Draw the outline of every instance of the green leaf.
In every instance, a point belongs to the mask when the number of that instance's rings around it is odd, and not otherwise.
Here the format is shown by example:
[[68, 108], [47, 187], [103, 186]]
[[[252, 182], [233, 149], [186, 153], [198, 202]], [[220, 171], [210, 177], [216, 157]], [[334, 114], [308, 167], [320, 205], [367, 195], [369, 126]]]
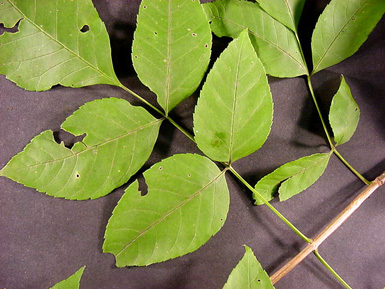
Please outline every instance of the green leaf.
[[236, 289], [240, 288], [259, 289], [273, 289], [274, 287], [269, 277], [262, 267], [249, 247], [245, 245], [245, 253], [243, 257], [231, 273], [223, 289]]
[[[283, 182], [279, 189], [279, 195], [280, 201], [284, 201], [301, 192], [307, 189], [319, 179], [325, 170], [330, 159], [331, 153], [319, 153], [304, 157], [285, 164], [280, 167], [271, 173], [262, 178], [255, 186], [256, 191], [258, 192], [268, 201], [272, 199], [280, 183]], [[259, 199], [256, 194], [252, 194], [256, 205], [264, 204]]]
[[340, 85], [339, 89], [333, 98], [330, 109], [329, 116], [329, 121], [334, 133], [334, 139], [337, 145], [343, 144], [350, 140], [354, 133], [358, 125], [359, 120], [360, 116], [360, 110], [358, 105], [355, 101], [352, 95], [349, 87], [345, 80], [344, 76], [342, 76]]
[[204, 4], [203, 6], [208, 18], [211, 22], [211, 29], [219, 37], [226, 36], [236, 38], [246, 27], [249, 31], [251, 41], [265, 67], [267, 74], [278, 77], [291, 77], [308, 74], [305, 62], [302, 58], [298, 42], [297, 41], [294, 32], [289, 29], [262, 10], [258, 4], [246, 1], [232, 0], [216, 0], [216, 1]]
[[[90, 0], [64, 1], [51, 1], [37, 0], [33, 1], [11, 0], [0, 0], [0, 23], [4, 23], [5, 27], [11, 28], [20, 20], [19, 31], [15, 33], [5, 33], [0, 36], [0, 73], [6, 75], [6, 77], [25, 89], [39, 91], [50, 89], [53, 85], [60, 84], [64, 86], [79, 87], [96, 84], [109, 84], [118, 85], [119, 82], [114, 73], [110, 54], [109, 38], [105, 27]], [[86, 32], [82, 32], [84, 25], [90, 29]]]
[[381, 18], [385, 11], [385, 0], [332, 0], [320, 16], [316, 25], [312, 38], [313, 74], [321, 70], [338, 63], [352, 55], [356, 52], [366, 39]]
[[94, 199], [106, 195], [116, 188], [126, 183], [131, 176], [136, 173], [149, 157], [156, 141], [161, 121], [155, 118], [142, 108], [132, 106], [124, 99], [109, 98], [86, 103], [62, 124], [63, 129], [77, 136], [86, 134], [84, 141], [75, 143], [71, 150], [66, 148], [63, 143], [59, 145], [54, 139], [52, 131], [48, 130], [37, 136], [0, 171], [0, 175], [4, 176], [51, 196], [79, 200], [90, 198]]
[[301, 14], [306, 0], [256, 0], [262, 8], [273, 17], [290, 29], [295, 32], [297, 29]]
[[150, 0], [142, 0], [137, 20], [137, 28], [134, 35], [132, 58], [134, 66], [140, 80], [157, 95], [158, 103], [167, 113], [195, 91], [202, 79], [209, 63], [211, 52], [211, 33], [209, 25], [199, 1], [191, 0], [160, 0], [156, 1]]
[[194, 125], [195, 137], [198, 147], [213, 160], [230, 163], [250, 154], [260, 148], [266, 140], [272, 124], [273, 104], [271, 95], [264, 69], [251, 44], [247, 31], [243, 31], [238, 38], [232, 41], [216, 62], [211, 70], [203, 87], [194, 114]]
[[79, 289], [81, 277], [82, 277], [85, 267], [85, 266], [81, 268], [71, 276], [68, 278], [58, 283], [49, 289]]
[[136, 181], [128, 187], [125, 193], [114, 210], [106, 228], [103, 252], [115, 254], [116, 266], [142, 266], [164, 261], [195, 251], [206, 242], [223, 226], [229, 209], [229, 194], [225, 178], [225, 170], [221, 172], [215, 164], [208, 159], [199, 155], [186, 154], [182, 155], [175, 155], [156, 164], [143, 174], [148, 186], [148, 193], [143, 197], [138, 190], [138, 182]]

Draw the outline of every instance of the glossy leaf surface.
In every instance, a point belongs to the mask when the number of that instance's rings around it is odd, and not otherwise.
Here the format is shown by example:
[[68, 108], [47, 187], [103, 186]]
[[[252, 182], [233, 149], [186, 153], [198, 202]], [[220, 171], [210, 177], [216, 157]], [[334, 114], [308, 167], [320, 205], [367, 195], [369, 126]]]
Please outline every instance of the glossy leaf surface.
[[260, 264], [252, 251], [249, 247], [245, 246], [245, 253], [243, 257], [231, 273], [223, 289], [236, 289], [240, 288], [259, 289], [273, 289], [274, 287], [269, 277]]
[[195, 137], [198, 147], [213, 160], [230, 163], [250, 154], [260, 148], [266, 140], [272, 124], [273, 104], [271, 95], [264, 69], [253, 48], [246, 29], [238, 38], [232, 41], [228, 47], [221, 55], [210, 72], [204, 85], [194, 113], [194, 127]]
[[131, 176], [136, 173], [149, 157], [156, 141], [161, 121], [155, 118], [142, 108], [132, 106], [126, 101], [122, 99], [110, 98], [90, 102], [84, 105], [71, 116], [66, 119], [62, 125], [63, 129], [77, 136], [87, 134], [82, 142], [78, 142], [70, 149], [56, 142], [53, 136], [53, 132], [49, 130], [43, 132], [37, 136], [26, 146], [24, 150], [11, 159], [7, 165], [0, 171], [0, 175], [7, 177], [26, 186], [34, 188], [51, 196], [77, 200], [98, 198], [109, 193], [114, 189], [126, 183]]
[[329, 121], [334, 133], [334, 140], [338, 146], [339, 145], [345, 143], [350, 140], [357, 128], [360, 116], [360, 110], [358, 105], [355, 101], [351, 93], [351, 91], [343, 76], [342, 76], [340, 85], [339, 89], [333, 98], [330, 109], [329, 116]]
[[140, 80], [156, 94], [159, 103], [166, 113], [170, 111], [182, 101], [193, 93], [201, 81], [209, 63], [211, 52], [211, 33], [209, 25], [199, 1], [185, 0], [142, 0], [137, 20], [137, 28], [134, 35], [132, 58], [134, 66]]
[[106, 229], [103, 252], [115, 254], [116, 266], [142, 266], [164, 261], [195, 251], [206, 242], [222, 227], [225, 221], [229, 207], [229, 194], [224, 173], [220, 171], [214, 163], [205, 157], [189, 154], [175, 155], [156, 164], [144, 173], [145, 180], [148, 187], [148, 193], [143, 197], [138, 189], [138, 182], [136, 181], [128, 187], [125, 193], [114, 210]]
[[[303, 157], [297, 160], [285, 164], [263, 178], [256, 184], [255, 189], [267, 200], [273, 199], [275, 193], [280, 183], [282, 183], [278, 190], [280, 201], [284, 201], [305, 190], [317, 181], [321, 176], [325, 170], [329, 161], [331, 154], [329, 153], [320, 153], [309, 156]], [[254, 193], [253, 197], [255, 201], [255, 204], [259, 205], [263, 204]]]
[[93, 5], [91, 0], [63, 1], [50, 1], [38, 0], [34, 1], [14, 0], [0, 0], [0, 22], [9, 28], [13, 27], [20, 21], [17, 33], [5, 33], [0, 36], [0, 72], [20, 86], [28, 90], [40, 91], [50, 89], [53, 85], [60, 84], [64, 86], [79, 87], [96, 84], [109, 84], [118, 85], [119, 83], [115, 75], [112, 64], [109, 38], [105, 27]]
[[381, 0], [332, 0], [320, 16], [316, 25], [312, 38], [313, 73], [314, 73], [338, 63], [355, 53], [363, 43], [381, 18], [385, 11], [385, 1]]
[[273, 17], [293, 31], [296, 31], [297, 29], [301, 14], [306, 0], [256, 0], [262, 8]]
[[268, 74], [277, 77], [292, 77], [307, 74], [307, 70], [306, 65], [302, 57], [294, 32], [292, 31], [262, 10], [258, 4], [247, 1], [231, 0], [218, 0], [203, 5], [208, 18], [211, 22], [211, 29], [219, 37], [226, 36], [236, 38], [244, 29], [248, 29], [251, 41]]
[[85, 267], [85, 266], [81, 268], [71, 276], [68, 278], [58, 283], [49, 289], [79, 289], [81, 277], [82, 277]]

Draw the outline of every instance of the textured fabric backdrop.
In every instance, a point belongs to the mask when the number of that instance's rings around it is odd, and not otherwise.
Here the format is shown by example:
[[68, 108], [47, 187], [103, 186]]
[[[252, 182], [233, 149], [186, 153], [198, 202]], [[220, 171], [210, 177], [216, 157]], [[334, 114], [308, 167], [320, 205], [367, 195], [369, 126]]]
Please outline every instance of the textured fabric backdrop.
[[[170, 261], [141, 268], [115, 268], [113, 255], [101, 253], [105, 227], [113, 209], [123, 192], [125, 186], [102, 198], [91, 201], [69, 201], [50, 197], [4, 178], [0, 178], [0, 289], [48, 288], [71, 275], [83, 265], [87, 266], [81, 284], [82, 289], [103, 288], [109, 289], [180, 288], [222, 288], [230, 272], [244, 254], [244, 244], [251, 247], [266, 270], [271, 274], [296, 254], [306, 244], [264, 206], [256, 207], [252, 205], [251, 194], [231, 176], [227, 175], [231, 198], [229, 215], [223, 229], [198, 251]], [[357, 53], [343, 62], [315, 75], [314, 79], [315, 91], [320, 100], [323, 111], [327, 112], [332, 97], [339, 85], [340, 74], [344, 74], [353, 94], [361, 109], [361, 119], [356, 133], [350, 142], [340, 147], [340, 151], [367, 179], [373, 179], [385, 169], [385, 116], [384, 112], [385, 82], [385, 23], [384, 18]], [[111, 97], [126, 98], [134, 104], [141, 104], [122, 90], [104, 85], [75, 89], [57, 86], [46, 92], [27, 92], [0, 75], [0, 166], [2, 167], [36, 135], [47, 129], [58, 131], [61, 123], [82, 104], [98, 98]], [[257, 180], [283, 163], [317, 152], [327, 151], [325, 138], [303, 77], [292, 79], [269, 78], [275, 104], [274, 122], [270, 137], [262, 148], [252, 155], [236, 162], [233, 166], [254, 185]], [[382, 288], [385, 284], [385, 209], [385, 187], [378, 191], [334, 234], [320, 247], [320, 251], [327, 260], [353, 288]], [[325, 173], [317, 183], [305, 192], [283, 203], [274, 202], [275, 206], [308, 236], [314, 236], [359, 193], [364, 186], [334, 155]], [[114, 64], [119, 78], [127, 86], [154, 103], [154, 95], [139, 82], [131, 65], [130, 50], [139, 1], [113, 1], [93, 0], [110, 34]], [[307, 259], [277, 284], [276, 288], [307, 288], [311, 289], [342, 288], [311, 254]], [[162, 158], [184, 152], [199, 152], [193, 143], [168, 123], [164, 123], [153, 154], [141, 172]], [[303, 41], [308, 42], [316, 20], [327, 1], [308, 1], [300, 24]], [[182, 103], [171, 115], [191, 129], [193, 111], [197, 94]], [[228, 39], [215, 39], [213, 60], [227, 46]], [[61, 133], [60, 138], [71, 138]]]

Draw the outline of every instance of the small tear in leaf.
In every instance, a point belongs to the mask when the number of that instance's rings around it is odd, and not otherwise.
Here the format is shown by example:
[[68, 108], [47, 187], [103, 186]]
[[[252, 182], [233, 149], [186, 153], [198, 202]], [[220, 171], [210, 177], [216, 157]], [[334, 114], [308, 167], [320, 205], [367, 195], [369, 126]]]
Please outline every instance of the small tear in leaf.
[[85, 33], [89, 31], [90, 29], [91, 28], [87, 25], [85, 25], [79, 30], [83, 33]]

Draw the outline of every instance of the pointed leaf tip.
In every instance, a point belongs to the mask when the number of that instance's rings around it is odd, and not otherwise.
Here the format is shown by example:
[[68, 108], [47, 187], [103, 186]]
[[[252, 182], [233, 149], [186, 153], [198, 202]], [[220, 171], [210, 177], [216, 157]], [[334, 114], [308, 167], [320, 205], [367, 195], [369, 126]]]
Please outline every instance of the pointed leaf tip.
[[349, 141], [354, 134], [358, 125], [359, 120], [360, 116], [360, 110], [358, 105], [355, 101], [351, 93], [351, 91], [343, 75], [342, 77], [340, 86], [332, 101], [329, 114], [329, 121], [333, 131], [334, 135], [334, 140], [336, 143], [336, 145], [340, 145]]
[[82, 276], [86, 267], [87, 266], [83, 266], [76, 272], [68, 278], [58, 283], [49, 289], [79, 289]]
[[138, 181], [130, 185], [115, 208], [106, 228], [103, 252], [115, 255], [117, 267], [130, 266], [145, 266], [181, 256], [194, 251], [208, 241], [212, 236], [218, 232], [225, 222], [229, 206], [229, 194], [224, 174], [214, 163], [205, 157], [193, 154], [183, 154], [170, 157], [154, 165], [144, 173], [145, 180], [148, 187], [148, 193], [143, 197], [138, 191]]
[[240, 288], [261, 289], [273, 289], [274, 287], [268, 275], [264, 270], [261, 265], [258, 261], [253, 252], [248, 246], [245, 246], [245, 254], [231, 273], [223, 289], [236, 289]]
[[231, 163], [254, 152], [261, 147], [266, 140], [272, 124], [273, 110], [272, 98], [264, 68], [257, 56], [251, 44], [247, 31], [245, 29], [238, 38], [234, 39], [220, 56], [209, 73], [201, 91], [200, 97], [196, 106], [194, 116], [194, 125], [195, 139], [199, 148], [213, 160]]

